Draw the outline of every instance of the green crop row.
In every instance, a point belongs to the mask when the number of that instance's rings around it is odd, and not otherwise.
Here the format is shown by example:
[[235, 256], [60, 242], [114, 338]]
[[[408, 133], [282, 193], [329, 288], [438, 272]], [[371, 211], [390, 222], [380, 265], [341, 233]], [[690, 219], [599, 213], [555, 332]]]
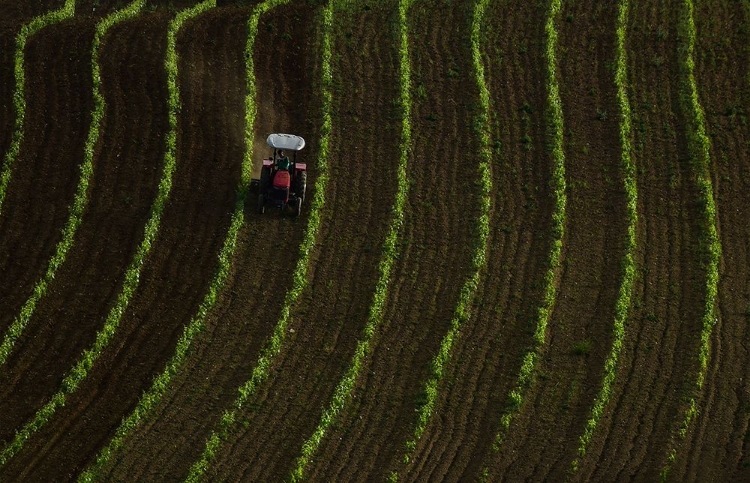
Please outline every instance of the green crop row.
[[551, 120], [549, 129], [550, 133], [553, 168], [551, 185], [554, 195], [554, 208], [552, 216], [552, 243], [548, 260], [548, 267], [544, 277], [544, 289], [542, 302], [538, 310], [536, 327], [534, 337], [534, 348], [524, 355], [522, 365], [514, 388], [510, 393], [508, 399], [508, 407], [500, 419], [500, 428], [493, 445], [493, 450], [498, 452], [505, 433], [509, 428], [514, 416], [521, 408], [527, 388], [532, 384], [537, 363], [546, 345], [547, 326], [554, 306], [557, 290], [557, 282], [564, 235], [567, 202], [565, 172], [565, 159], [563, 147], [563, 116], [558, 84], [556, 59], [557, 39], [556, 21], [561, 7], [561, 0], [551, 0], [549, 13], [545, 27], [545, 56], [547, 69], [548, 115]]
[[620, 137], [622, 153], [621, 166], [623, 171], [626, 196], [626, 217], [628, 224], [626, 239], [626, 252], [623, 262], [623, 278], [620, 285], [615, 307], [615, 315], [613, 333], [613, 345], [604, 366], [604, 376], [601, 388], [595, 400], [589, 420], [579, 441], [578, 455], [571, 464], [571, 472], [577, 471], [580, 463], [580, 459], [584, 457], [597, 426], [609, 401], [616, 374], [625, 333], [625, 326], [630, 309], [635, 276], [635, 254], [637, 247], [637, 239], [636, 232], [638, 220], [637, 205], [638, 200], [637, 193], [636, 168], [631, 155], [632, 151], [631, 110], [626, 88], [627, 82], [626, 32], [629, 7], [629, 0], [620, 0], [616, 31], [617, 39], [617, 55], [615, 77], [618, 104], [620, 109]]
[[87, 196], [90, 179], [93, 172], [93, 160], [95, 147], [100, 135], [100, 127], [104, 114], [105, 102], [101, 92], [100, 68], [98, 59], [101, 43], [108, 29], [115, 23], [134, 16], [142, 7], [146, 0], [140, 0], [108, 16], [97, 25], [92, 48], [92, 69], [94, 106], [88, 135], [84, 149], [84, 162], [79, 166], [80, 176], [74, 199], [69, 209], [69, 217], [62, 231], [62, 238], [58, 243], [44, 275], [35, 285], [32, 294], [23, 306], [19, 314], [9, 328], [0, 346], [0, 366], [4, 365], [14, 346], [33, 314], [38, 302], [46, 293], [49, 284], [53, 280], [58, 269], [65, 261], [68, 251], [73, 245], [75, 235], [82, 221], [83, 214], [88, 200]]
[[75, 12], [75, 0], [66, 0], [64, 6], [57, 10], [36, 17], [22, 27], [16, 38], [16, 47], [14, 55], [14, 72], [15, 82], [13, 100], [15, 115], [14, 129], [11, 140], [11, 144], [4, 157], [2, 172], [0, 176], [0, 212], [1, 212], [8, 185], [10, 181], [12, 166], [19, 154], [24, 134], [24, 121], [26, 113], [25, 86], [25, 70], [24, 63], [26, 43], [30, 37], [46, 26], [60, 22], [73, 16]]
[[[477, 121], [480, 150], [480, 160], [478, 168], [480, 179], [480, 215], [478, 221], [472, 264], [473, 273], [466, 281], [461, 290], [458, 303], [451, 321], [451, 328], [443, 339], [438, 353], [431, 363], [431, 373], [424, 389], [425, 401], [418, 409], [418, 421], [412, 439], [406, 443], [406, 452], [403, 458], [403, 464], [408, 464], [430, 420], [437, 401], [439, 386], [445, 372], [445, 367], [449, 361], [454, 343], [459, 336], [461, 327], [469, 318], [471, 314], [470, 307], [481, 279], [481, 272], [485, 265], [490, 221], [492, 180], [491, 173], [491, 165], [492, 155], [489, 129], [490, 105], [490, 95], [485, 80], [485, 76], [480, 49], [480, 43], [483, 19], [489, 0], [476, 0], [471, 28], [471, 44], [474, 73], [479, 93], [480, 105]], [[391, 476], [391, 481], [397, 481], [398, 475], [394, 472]]]
[[[90, 178], [93, 172], [93, 159], [95, 147], [99, 138], [101, 122], [104, 114], [105, 102], [101, 92], [101, 82], [99, 60], [100, 47], [108, 29], [116, 23], [135, 16], [145, 4], [145, 0], [136, 0], [128, 6], [111, 14], [97, 24], [92, 49], [92, 66], [94, 106], [90, 128], [84, 150], [84, 160], [80, 168], [81, 173], [77, 189], [68, 220], [64, 228], [62, 238], [50, 263], [43, 279], [36, 284], [33, 294], [24, 305], [19, 316], [15, 319], [0, 347], [0, 366], [6, 362], [15, 342], [22, 332], [32, 315], [38, 301], [46, 292], [47, 287], [54, 277], [57, 270], [64, 262], [68, 251], [73, 244], [76, 231], [80, 224], [87, 201], [87, 195]], [[15, 436], [13, 440], [0, 454], [0, 466], [4, 465], [23, 445], [29, 436], [45, 424], [60, 405], [64, 404], [65, 397], [73, 391], [85, 374], [84, 367], [89, 368], [95, 357], [85, 353], [84, 358], [65, 379], [61, 390], [53, 396]]]
[[123, 287], [114, 306], [109, 313], [92, 347], [83, 352], [83, 356], [64, 379], [61, 388], [21, 431], [17, 433], [12, 444], [6, 448], [0, 461], [6, 461], [8, 457], [20, 447], [28, 436], [44, 425], [59, 407], [64, 405], [67, 395], [73, 393], [114, 336], [122, 316], [139, 283], [140, 272], [158, 232], [161, 218], [171, 187], [173, 174], [176, 168], [176, 142], [177, 114], [179, 110], [179, 93], [177, 85], [177, 57], [175, 49], [175, 40], [177, 31], [185, 20], [215, 4], [215, 0], [209, 0], [179, 14], [171, 24], [168, 34], [168, 51], [166, 66], [168, 76], [170, 123], [170, 131], [167, 136], [167, 147], [164, 170], [160, 181], [158, 195], [151, 209], [150, 217], [144, 229], [144, 237], [131, 263], [126, 272]]
[[[311, 204], [309, 219], [300, 248], [300, 256], [293, 275], [292, 287], [286, 294], [280, 317], [269, 340], [263, 349], [249, 380], [238, 389], [239, 394], [232, 407], [223, 413], [218, 429], [212, 432], [199, 459], [192, 466], [186, 480], [192, 482], [203, 480], [208, 469], [222, 443], [231, 433], [236, 424], [241, 408], [254, 393], [258, 386], [267, 379], [272, 363], [280, 352], [285, 339], [286, 327], [290, 317], [292, 308], [308, 283], [307, 275], [311, 254], [314, 248], [321, 220], [321, 215], [325, 202], [325, 191], [328, 179], [328, 170], [327, 161], [329, 154], [329, 141], [331, 129], [330, 113], [332, 98], [331, 90], [332, 74], [330, 67], [330, 49], [327, 54], [323, 52], [322, 86], [323, 90], [323, 107], [324, 115], [318, 157], [318, 175], [314, 197]], [[273, 8], [287, 3], [291, 0], [268, 0], [256, 8], [251, 17], [248, 26], [250, 38], [254, 39], [260, 15]], [[331, 18], [324, 17], [324, 22], [332, 22]]]
[[[319, 447], [328, 429], [334, 422], [349, 400], [355, 384], [370, 349], [370, 344], [378, 327], [382, 321], [384, 308], [391, 279], [391, 272], [398, 253], [398, 240], [400, 228], [403, 223], [403, 212], [408, 192], [408, 184], [406, 172], [411, 135], [410, 113], [411, 109], [411, 72], [408, 47], [408, 29], [406, 13], [411, 0], [399, 0], [399, 62], [400, 100], [402, 119], [399, 166], [397, 170], [397, 179], [398, 187], [392, 211], [392, 217], [388, 233], [385, 240], [379, 266], [379, 277], [362, 337], [358, 342], [351, 362], [345, 374], [337, 386], [329, 407], [324, 410], [319, 423], [312, 435], [305, 441], [290, 478], [293, 482], [303, 480], [306, 467]], [[330, 56], [330, 46], [326, 45], [326, 55]]]
[[[702, 318], [701, 340], [698, 357], [699, 367], [694, 386], [681, 426], [676, 439], [684, 439], [691, 424], [697, 415], [697, 399], [701, 394], [708, 365], [711, 335], [718, 318], [716, 309], [719, 275], [719, 264], [722, 250], [717, 231], [717, 217], [711, 173], [710, 142], [706, 132], [704, 112], [700, 104], [694, 71], [694, 53], [696, 37], [693, 0], [684, 0], [683, 6], [678, 23], [678, 38], [680, 67], [683, 75], [680, 96], [688, 121], [688, 145], [698, 190], [703, 230], [701, 244], [703, 248], [702, 258], [706, 270], [705, 303]], [[677, 442], [673, 441], [668, 457], [668, 461], [661, 473], [662, 480], [666, 479], [677, 456]]]

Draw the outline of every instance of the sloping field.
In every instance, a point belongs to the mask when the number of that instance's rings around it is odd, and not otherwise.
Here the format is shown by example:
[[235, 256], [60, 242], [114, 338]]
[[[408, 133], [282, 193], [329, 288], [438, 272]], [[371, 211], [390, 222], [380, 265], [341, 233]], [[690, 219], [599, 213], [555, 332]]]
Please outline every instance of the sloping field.
[[[0, 1], [0, 462], [0, 481], [750, 481], [750, 272], [750, 4], [731, 0], [656, 2], [573, 0], [340, 0]], [[297, 160], [308, 165], [308, 188], [300, 217], [268, 209], [259, 215], [250, 181], [270, 151], [264, 140], [271, 132], [296, 133], [307, 141]]]

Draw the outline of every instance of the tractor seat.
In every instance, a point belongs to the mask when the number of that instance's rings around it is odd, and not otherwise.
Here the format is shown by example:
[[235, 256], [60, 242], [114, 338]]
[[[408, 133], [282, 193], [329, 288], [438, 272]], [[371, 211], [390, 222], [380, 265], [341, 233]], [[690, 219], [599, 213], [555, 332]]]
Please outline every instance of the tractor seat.
[[277, 171], [273, 178], [273, 184], [274, 188], [284, 189], [288, 189], [290, 186], [290, 173], [285, 170]]

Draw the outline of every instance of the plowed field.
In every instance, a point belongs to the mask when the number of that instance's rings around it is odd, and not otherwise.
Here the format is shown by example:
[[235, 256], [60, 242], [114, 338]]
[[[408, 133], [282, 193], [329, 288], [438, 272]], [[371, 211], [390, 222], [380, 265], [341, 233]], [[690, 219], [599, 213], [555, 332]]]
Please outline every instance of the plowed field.
[[[145, 2], [137, 14], [108, 28], [98, 51], [103, 107], [80, 224], [54, 276], [46, 276], [72, 209], [95, 107], [92, 50], [99, 22], [133, 1], [0, 1], [0, 149], [8, 182], [0, 202], [0, 343], [9, 349], [0, 361], [0, 481], [71, 481], [93, 467], [96, 481], [179, 481], [199, 468], [205, 481], [287, 481], [302, 473], [310, 481], [691, 481], [750, 481], [750, 353], [750, 4], [731, 0], [656, 2], [573, 0], [253, 0]], [[300, 216], [256, 208], [257, 190], [243, 185], [243, 162], [248, 151], [256, 178], [272, 132], [297, 134], [307, 141], [296, 160], [308, 164], [307, 192]], [[633, 281], [621, 338], [615, 332], [628, 252], [628, 196], [637, 197]], [[174, 171], [156, 230], [135, 280], [128, 277], [160, 194], [170, 151], [175, 153]], [[128, 300], [86, 372], [72, 369], [97, 340], [130, 285]], [[479, 167], [488, 152], [490, 173], [488, 239], [480, 259], [483, 195]], [[176, 78], [168, 77], [170, 24], [199, 3], [207, 9], [186, 21], [176, 34]], [[16, 49], [24, 25], [64, 5], [73, 6], [70, 17], [50, 20]], [[711, 280], [711, 226], [721, 248], [717, 280]], [[244, 215], [227, 260], [223, 250], [239, 213]], [[704, 171], [698, 146], [702, 128], [710, 145]], [[265, 9], [254, 32], [248, 22], [256, 9]], [[482, 85], [489, 94], [489, 116], [482, 115]], [[264, 374], [250, 392], [240, 394], [261, 368]], [[550, 104], [558, 87], [561, 120]], [[397, 184], [403, 154], [407, 185]], [[20, 92], [15, 65], [22, 65], [24, 80]], [[691, 107], [692, 81], [701, 115]], [[18, 118], [19, 95], [25, 102], [25, 116]], [[185, 332], [198, 319], [201, 330]], [[627, 172], [626, 153], [636, 169]]]

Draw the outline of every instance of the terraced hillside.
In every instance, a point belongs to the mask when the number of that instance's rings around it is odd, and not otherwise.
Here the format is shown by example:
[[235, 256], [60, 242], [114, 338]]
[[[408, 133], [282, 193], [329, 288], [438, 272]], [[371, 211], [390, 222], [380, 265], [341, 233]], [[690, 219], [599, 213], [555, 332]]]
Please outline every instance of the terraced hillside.
[[[601, 2], [586, 0], [176, 0], [54, 0], [0, 2], [0, 481], [539, 481], [743, 481], [750, 478], [748, 219], [750, 166], [750, 5], [747, 1]], [[257, 193], [251, 181], [270, 152], [265, 139], [272, 132], [295, 133], [307, 141], [297, 160], [308, 163], [308, 186], [301, 216], [256, 208]]]

